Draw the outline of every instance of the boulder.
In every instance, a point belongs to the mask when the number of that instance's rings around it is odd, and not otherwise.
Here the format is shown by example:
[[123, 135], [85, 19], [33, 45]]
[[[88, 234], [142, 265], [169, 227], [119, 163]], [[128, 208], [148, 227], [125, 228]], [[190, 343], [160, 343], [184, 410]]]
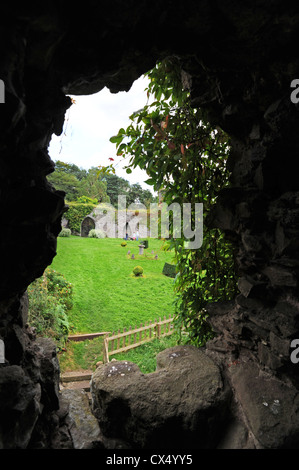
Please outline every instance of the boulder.
[[215, 448], [227, 417], [230, 395], [223, 383], [219, 369], [212, 360], [205, 355], [204, 351], [192, 346], [177, 346], [159, 353], [157, 357], [157, 368], [155, 372], [148, 374], [143, 374], [136, 364], [125, 361], [118, 361], [105, 364], [97, 368], [91, 379], [92, 409], [99, 422], [100, 428], [106, 437], [123, 439], [129, 442], [130, 448], [157, 449], [167, 449]]
[[29, 377], [25, 375], [24, 370], [19, 366], [14, 365], [0, 368], [0, 414], [1, 418], [0, 437], [0, 449], [11, 449], [13, 448], [22, 449], [26, 448], [30, 440], [35, 425], [40, 414], [40, 405], [41, 389], [40, 385], [33, 382]]
[[[90, 409], [88, 396], [85, 391], [78, 389], [66, 389], [61, 392], [60, 406], [63, 416], [59, 416], [64, 425], [60, 424], [60, 440], [63, 433], [67, 427], [72, 443], [72, 448], [77, 449], [85, 449], [102, 448], [103, 446], [101, 439], [101, 432], [97, 421]], [[62, 447], [60, 443], [59, 448]]]
[[298, 390], [290, 384], [288, 385], [280, 380], [276, 377], [260, 370], [259, 366], [255, 362], [239, 363], [237, 360], [229, 369], [231, 383], [238, 401], [244, 413], [248, 427], [258, 442], [260, 448], [270, 449], [289, 448], [298, 448], [299, 432], [299, 403]]

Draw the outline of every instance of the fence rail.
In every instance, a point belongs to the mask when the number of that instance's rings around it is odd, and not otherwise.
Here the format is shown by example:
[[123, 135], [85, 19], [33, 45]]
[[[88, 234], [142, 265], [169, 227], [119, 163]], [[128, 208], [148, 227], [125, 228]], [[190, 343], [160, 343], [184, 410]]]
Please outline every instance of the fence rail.
[[164, 315], [164, 319], [159, 318], [159, 321], [155, 320], [154, 322], [148, 322], [143, 325], [141, 323], [140, 327], [135, 326], [135, 328], [129, 327], [129, 330], [124, 329], [122, 333], [118, 330], [117, 334], [114, 331], [110, 337], [108, 332], [104, 337], [103, 358], [104, 363], [109, 362], [109, 356], [130, 350], [151, 341], [156, 338], [159, 338], [171, 335], [174, 331], [173, 319], [170, 314], [168, 319]]
[[110, 333], [111, 332], [98, 332], [96, 333], [92, 333], [80, 334], [72, 335], [68, 336], [68, 340], [71, 341], [79, 342], [80, 341], [84, 341], [90, 339], [92, 339], [91, 340], [101, 336], [104, 336]]

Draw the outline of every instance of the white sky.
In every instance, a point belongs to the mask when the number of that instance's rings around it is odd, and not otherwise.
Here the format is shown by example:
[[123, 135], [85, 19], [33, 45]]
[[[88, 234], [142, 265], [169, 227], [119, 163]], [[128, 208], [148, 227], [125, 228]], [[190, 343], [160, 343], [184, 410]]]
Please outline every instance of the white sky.
[[[110, 137], [116, 135], [121, 127], [126, 129], [130, 123], [129, 117], [133, 112], [143, 108], [147, 101], [145, 89], [148, 82], [147, 78], [141, 77], [133, 83], [129, 92], [120, 92], [113, 95], [106, 87], [97, 94], [80, 96], [72, 96], [76, 101], [66, 113], [64, 129], [64, 133], [60, 137], [53, 135], [49, 147], [49, 155], [53, 161], [59, 160], [66, 163], [75, 164], [81, 168], [88, 169], [92, 167], [105, 166], [113, 163], [118, 176], [127, 179], [131, 184], [140, 183], [143, 188], [153, 191], [151, 187], [143, 182], [150, 177], [145, 172], [137, 168], [132, 170], [132, 174], [127, 174], [123, 168], [128, 162], [122, 157], [116, 155], [116, 146], [109, 141]], [[115, 160], [110, 162], [109, 157]]]

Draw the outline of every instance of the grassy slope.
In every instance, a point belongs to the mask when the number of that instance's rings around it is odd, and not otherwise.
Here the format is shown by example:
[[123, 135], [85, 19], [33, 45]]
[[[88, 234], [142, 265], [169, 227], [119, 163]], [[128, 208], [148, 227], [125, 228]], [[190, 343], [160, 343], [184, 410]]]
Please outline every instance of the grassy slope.
[[[173, 313], [173, 280], [161, 274], [165, 262], [171, 262], [172, 255], [161, 250], [162, 241], [149, 239], [149, 247], [143, 256], [139, 256], [138, 242], [129, 241], [127, 247], [120, 247], [121, 239], [100, 239], [73, 237], [70, 238], [58, 238], [58, 255], [53, 259], [52, 267], [65, 275], [66, 279], [73, 284], [74, 292], [74, 306], [69, 316], [75, 332], [86, 332], [111, 331], [126, 327], [138, 325], [143, 322]], [[132, 269], [137, 265], [144, 267], [144, 277], [136, 278], [132, 273]], [[132, 260], [127, 254], [128, 250], [135, 254], [136, 259]], [[158, 260], [154, 259], [155, 254], [158, 254]], [[154, 254], [150, 253], [154, 249]]]
[[[144, 251], [145, 255], [139, 256], [138, 241], [128, 241], [126, 248], [120, 247], [121, 239], [94, 239], [75, 237], [69, 238], [58, 238], [57, 256], [53, 260], [52, 267], [65, 275], [66, 279], [73, 284], [74, 294], [74, 305], [69, 315], [70, 322], [73, 327], [73, 332], [80, 333], [104, 331], [114, 331], [143, 323], [173, 313], [173, 279], [163, 276], [162, 271], [165, 262], [171, 262], [173, 256], [161, 249], [162, 244], [160, 240], [149, 239], [149, 249]], [[91, 368], [97, 361], [102, 360], [102, 337], [91, 341], [68, 344], [67, 353], [61, 356], [60, 363], [62, 370], [70, 370], [76, 368]], [[142, 368], [144, 362], [154, 364], [155, 351], [149, 344], [142, 348], [138, 348], [126, 354], [126, 359], [135, 361]], [[131, 270], [137, 265], [141, 265], [144, 269], [144, 277], [135, 279]], [[127, 254], [128, 250], [135, 254], [135, 261]], [[158, 260], [153, 259], [157, 253]], [[118, 360], [125, 357], [117, 356]], [[146, 365], [144, 371], [148, 370]]]

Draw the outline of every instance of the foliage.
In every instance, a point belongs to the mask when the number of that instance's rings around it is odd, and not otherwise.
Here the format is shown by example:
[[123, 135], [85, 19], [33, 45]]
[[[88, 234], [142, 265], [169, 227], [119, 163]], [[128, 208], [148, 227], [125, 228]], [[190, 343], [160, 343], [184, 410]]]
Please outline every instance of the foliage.
[[79, 196], [86, 196], [97, 201], [96, 203], [106, 202], [110, 202], [109, 196], [107, 194], [107, 183], [104, 181], [99, 173], [97, 168], [93, 167], [88, 170], [88, 171], [85, 177], [80, 181], [79, 190], [78, 189]]
[[135, 268], [134, 266], [133, 272], [136, 277], [141, 276], [142, 276], [143, 272], [143, 268], [140, 266], [136, 266]]
[[114, 358], [119, 361], [128, 361], [132, 362], [137, 365], [143, 374], [155, 372], [157, 367], [157, 359], [156, 357], [158, 353], [166, 349], [176, 346], [180, 340], [179, 336], [174, 332], [172, 335], [160, 338], [156, 338], [153, 340], [143, 345], [128, 351], [124, 353], [120, 353], [110, 357], [111, 359]]
[[87, 203], [69, 202], [68, 203], [68, 209], [65, 215], [66, 219], [68, 220], [68, 224], [71, 230], [76, 233], [80, 233], [81, 229], [81, 224], [84, 218], [91, 213], [96, 206], [96, 204]]
[[[229, 184], [229, 172], [226, 165], [228, 155], [230, 150], [228, 138], [220, 128], [214, 129], [208, 122], [202, 109], [191, 107], [190, 91], [182, 86], [180, 62], [178, 58], [168, 58], [146, 74], [150, 81], [147, 91], [148, 102], [143, 108], [130, 116], [131, 124], [125, 129], [120, 129], [117, 135], [109, 139], [116, 144], [118, 153], [129, 159], [127, 172], [138, 166], [146, 171], [149, 176], [147, 183], [157, 191], [163, 190], [163, 201], [168, 204], [178, 202], [181, 208], [183, 203], [191, 203], [193, 220], [195, 203], [203, 203], [203, 216], [205, 222], [217, 198], [218, 192]], [[213, 335], [206, 321], [206, 306], [208, 302], [229, 299], [235, 294], [236, 284], [234, 269], [233, 250], [220, 230], [211, 228], [204, 222], [203, 244], [200, 249], [186, 249], [186, 240], [184, 236], [174, 238], [171, 226], [170, 233], [169, 248], [174, 248], [176, 254], [177, 274], [175, 282], [176, 290], [176, 316], [178, 325], [187, 327], [190, 339], [193, 344], [202, 345]], [[149, 103], [150, 97], [154, 100]]]
[[107, 193], [110, 199], [110, 203], [115, 207], [117, 207], [118, 199], [118, 195], [127, 195], [128, 191], [129, 191], [130, 185], [128, 181], [114, 174], [108, 174], [104, 176], [104, 177], [107, 184]]
[[77, 203], [90, 204], [96, 205], [98, 204], [98, 200], [95, 198], [91, 198], [87, 196], [83, 195], [83, 196], [78, 197], [76, 201]]
[[61, 237], [70, 237], [71, 235], [71, 230], [67, 228], [62, 228], [62, 229], [59, 234], [58, 236]]
[[56, 343], [58, 348], [64, 347], [69, 331], [69, 325], [67, 313], [73, 306], [72, 295], [72, 285], [68, 282], [62, 274], [48, 267], [42, 276], [28, 286], [29, 307], [28, 316], [28, 322], [32, 328], [34, 327], [38, 336], [43, 336], [52, 338]]
[[87, 174], [87, 170], [78, 167], [77, 165], [73, 164], [66, 163], [59, 160], [58, 159], [55, 163], [55, 171], [62, 173], [69, 174], [73, 175], [78, 181], [80, 181], [84, 178], [85, 178]]
[[127, 203], [128, 205], [136, 203], [140, 203], [144, 205], [147, 209], [150, 205], [150, 203], [154, 202], [154, 197], [150, 190], [144, 190], [139, 183], [136, 183], [131, 185], [129, 191], [127, 195]]
[[105, 238], [106, 235], [105, 235], [104, 231], [103, 231], [99, 229], [91, 229], [89, 232], [88, 237], [91, 238]]
[[77, 199], [79, 192], [79, 182], [77, 178], [72, 174], [68, 172], [56, 170], [46, 178], [50, 181], [57, 190], [65, 192], [65, 196], [68, 201], [74, 201]]
[[110, 203], [116, 208], [118, 203], [118, 195], [126, 195], [126, 200], [127, 206], [134, 203], [141, 203], [148, 208], [150, 204], [155, 201], [155, 198], [150, 190], [143, 189], [139, 183], [135, 183], [131, 185], [128, 181], [114, 174], [108, 174], [104, 176], [107, 183], [107, 193], [110, 199]]
[[75, 165], [62, 162], [58, 160], [55, 163], [55, 170], [52, 174], [48, 176], [48, 180], [53, 184], [55, 188], [65, 192], [67, 201], [76, 201], [79, 197], [79, 202], [82, 195], [92, 199], [96, 199], [96, 203], [103, 202], [109, 202], [109, 198], [106, 191], [107, 183], [103, 180], [103, 176], [99, 174], [98, 169], [93, 167], [88, 170], [81, 169]]

